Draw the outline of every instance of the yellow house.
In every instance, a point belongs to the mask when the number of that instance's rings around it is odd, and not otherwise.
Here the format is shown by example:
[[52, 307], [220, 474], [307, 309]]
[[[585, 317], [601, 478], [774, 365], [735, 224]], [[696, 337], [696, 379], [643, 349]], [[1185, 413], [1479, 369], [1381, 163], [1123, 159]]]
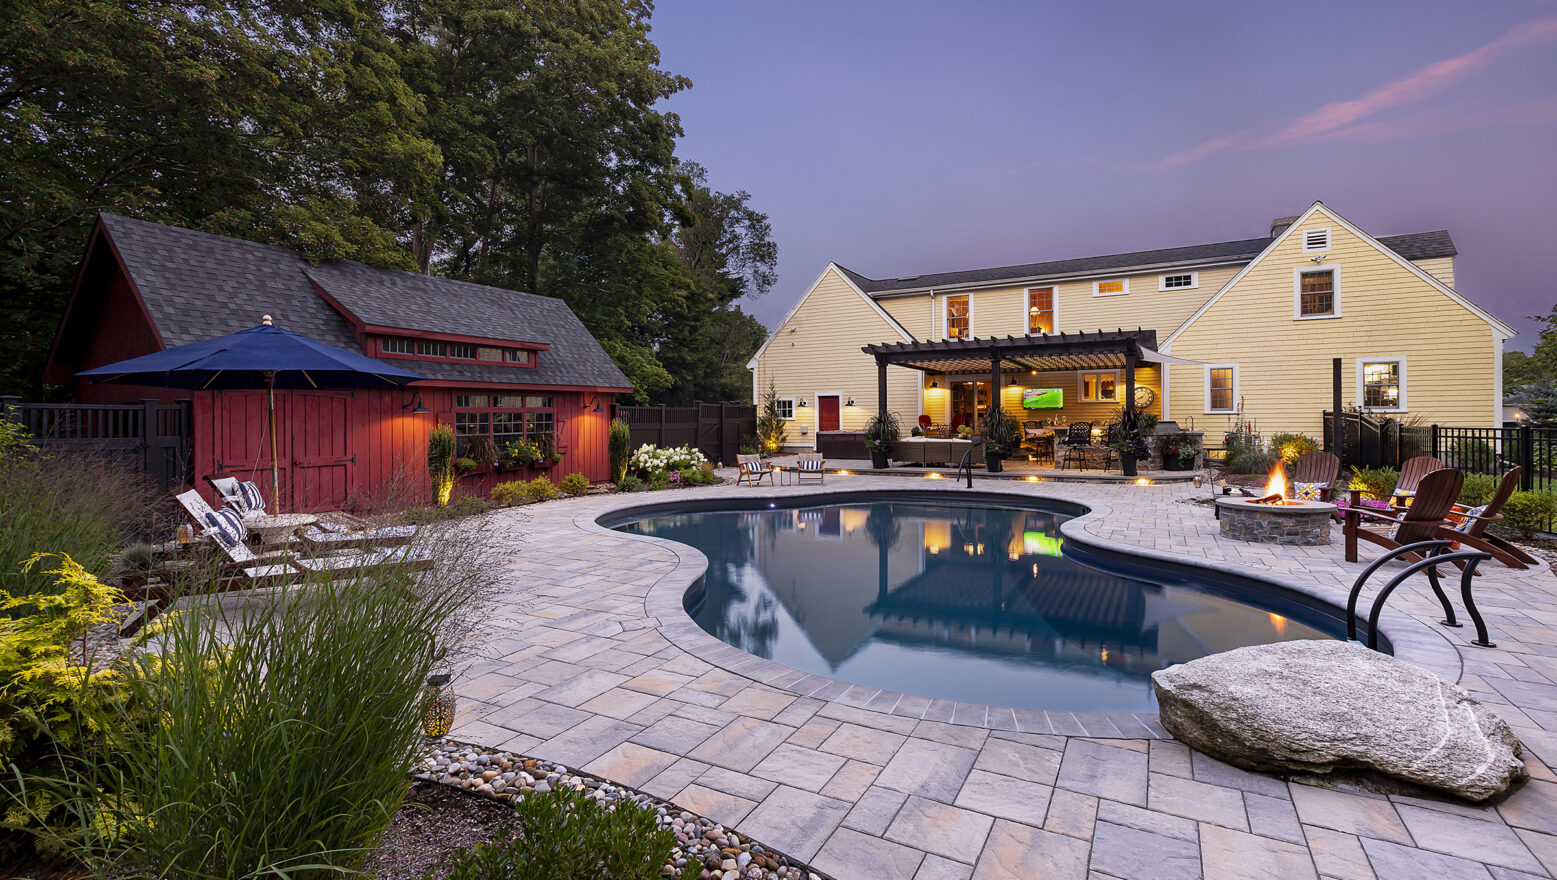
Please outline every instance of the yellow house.
[[[789, 448], [815, 448], [817, 431], [859, 431], [878, 408], [878, 370], [865, 345], [1033, 337], [1122, 330], [1154, 331], [1161, 359], [1136, 368], [1137, 403], [1182, 426], [1204, 431], [1214, 445], [1240, 414], [1265, 435], [1291, 431], [1318, 437], [1332, 400], [1333, 358], [1343, 359], [1343, 404], [1420, 422], [1491, 427], [1500, 423], [1502, 346], [1515, 330], [1460, 294], [1454, 287], [1455, 246], [1446, 231], [1374, 237], [1317, 201], [1303, 215], [1275, 220], [1264, 238], [877, 281], [830, 262], [751, 359], [754, 399], [760, 402], [771, 382], [789, 426]], [[1124, 400], [1124, 375], [1116, 365], [1054, 369], [1052, 360], [1040, 364], [1009, 361], [999, 365], [1001, 405], [1022, 420], [1053, 424], [1110, 421]], [[923, 416], [936, 425], [973, 424], [989, 408], [992, 370], [982, 365], [964, 370], [888, 369], [886, 410], [900, 414], [906, 431]]]

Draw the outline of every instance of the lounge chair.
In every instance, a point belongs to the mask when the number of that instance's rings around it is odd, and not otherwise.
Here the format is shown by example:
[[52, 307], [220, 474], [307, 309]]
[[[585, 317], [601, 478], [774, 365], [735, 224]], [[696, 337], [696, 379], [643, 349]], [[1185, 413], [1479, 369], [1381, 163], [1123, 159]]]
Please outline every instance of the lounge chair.
[[753, 486], [758, 485], [762, 477], [766, 476], [769, 480], [771, 485], [775, 485], [773, 468], [763, 463], [759, 455], [751, 454], [737, 454], [738, 474], [737, 485], [748, 483]]
[[266, 515], [266, 502], [257, 484], [251, 481], [241, 481], [234, 477], [222, 477], [206, 476], [206, 481], [217, 494], [224, 506], [236, 509], [244, 518]]
[[[1357, 549], [1359, 539], [1389, 550], [1394, 550], [1408, 544], [1442, 539], [1442, 532], [1452, 530], [1449, 519], [1463, 486], [1464, 473], [1453, 469], [1437, 469], [1420, 478], [1410, 506], [1390, 506], [1388, 512], [1360, 507], [1360, 490], [1352, 490], [1352, 503], [1345, 513], [1345, 559], [1349, 562], [1358, 562]], [[1373, 520], [1372, 527], [1363, 523], [1364, 519]], [[1401, 557], [1415, 562], [1412, 557]]]
[[1092, 422], [1073, 422], [1068, 427], [1064, 443], [1065, 449], [1063, 458], [1060, 464], [1060, 469], [1066, 469], [1072, 461], [1079, 462], [1080, 469], [1086, 470], [1086, 455], [1092, 444]]
[[798, 456], [795, 474], [797, 483], [802, 483], [808, 480], [813, 480], [825, 484], [825, 457], [819, 453], [802, 453]]
[[[415, 525], [391, 526], [374, 528], [341, 512], [328, 515], [342, 522], [321, 522], [311, 526], [297, 535], [312, 552], [328, 552], [336, 550], [398, 546], [410, 543], [418, 533]], [[223, 501], [224, 508], [236, 509], [244, 520], [266, 515], [265, 502], [257, 484], [238, 480], [232, 477], [208, 477], [205, 478]], [[191, 516], [204, 527], [201, 513], [191, 511]]]
[[1523, 569], [1539, 564], [1539, 560], [1507, 541], [1486, 532], [1488, 524], [1502, 519], [1501, 508], [1518, 488], [1523, 468], [1515, 467], [1504, 475], [1488, 504], [1480, 507], [1471, 507], [1455, 504], [1449, 517], [1451, 525], [1441, 531], [1439, 536], [1490, 554], [1497, 560], [1512, 568]]

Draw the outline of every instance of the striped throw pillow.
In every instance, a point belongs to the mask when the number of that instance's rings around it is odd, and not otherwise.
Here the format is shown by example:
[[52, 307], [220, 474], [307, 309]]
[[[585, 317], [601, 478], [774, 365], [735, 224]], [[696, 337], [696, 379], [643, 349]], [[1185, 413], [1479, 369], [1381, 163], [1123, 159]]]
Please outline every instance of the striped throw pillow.
[[229, 506], [205, 514], [205, 519], [209, 527], [204, 533], [220, 543], [229, 550], [235, 549], [242, 544], [247, 536], [247, 530], [239, 513]]
[[800, 460], [798, 463], [799, 469], [805, 471], [823, 471], [825, 462], [821, 460]]
[[251, 481], [247, 481], [238, 483], [238, 493], [237, 502], [241, 509], [241, 513], [245, 515], [252, 514], [263, 514], [265, 510], [265, 500], [257, 484]]

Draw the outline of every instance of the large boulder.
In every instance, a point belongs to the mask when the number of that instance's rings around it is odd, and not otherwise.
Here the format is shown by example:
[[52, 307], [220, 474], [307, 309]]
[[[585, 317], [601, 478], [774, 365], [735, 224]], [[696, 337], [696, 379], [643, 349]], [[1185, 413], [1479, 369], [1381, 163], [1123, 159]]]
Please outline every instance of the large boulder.
[[1179, 740], [1216, 758], [1249, 770], [1324, 773], [1343, 768], [1370, 769], [1476, 801], [1493, 798], [1527, 777], [1519, 743], [1508, 725], [1458, 686], [1442, 681], [1429, 671], [1357, 645], [1336, 641], [1304, 640], [1241, 648], [1157, 671], [1152, 676], [1163, 725]]

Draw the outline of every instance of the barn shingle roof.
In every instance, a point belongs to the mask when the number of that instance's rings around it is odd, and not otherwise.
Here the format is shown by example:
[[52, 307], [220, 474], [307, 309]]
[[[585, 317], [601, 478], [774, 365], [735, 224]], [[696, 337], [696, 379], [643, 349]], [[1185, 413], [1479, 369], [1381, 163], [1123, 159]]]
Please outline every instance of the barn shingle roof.
[[[998, 267], [929, 274], [889, 279], [872, 279], [841, 266], [837, 267], [867, 295], [946, 287], [970, 286], [1002, 282], [1109, 272], [1144, 271], [1170, 267], [1222, 262], [1251, 261], [1273, 241], [1269, 236], [1242, 240]], [[1379, 237], [1379, 241], [1409, 261], [1455, 256], [1457, 251], [1447, 231], [1438, 231]]]
[[550, 345], [531, 368], [476, 362], [395, 361], [432, 380], [628, 388], [631, 384], [563, 300], [346, 261], [327, 261], [312, 265], [289, 249], [104, 213], [100, 219], [142, 298], [158, 332], [169, 347], [246, 329], [270, 313], [278, 325], [345, 350], [364, 353], [347, 318], [314, 289], [316, 284], [363, 323], [406, 330], [448, 333]]

